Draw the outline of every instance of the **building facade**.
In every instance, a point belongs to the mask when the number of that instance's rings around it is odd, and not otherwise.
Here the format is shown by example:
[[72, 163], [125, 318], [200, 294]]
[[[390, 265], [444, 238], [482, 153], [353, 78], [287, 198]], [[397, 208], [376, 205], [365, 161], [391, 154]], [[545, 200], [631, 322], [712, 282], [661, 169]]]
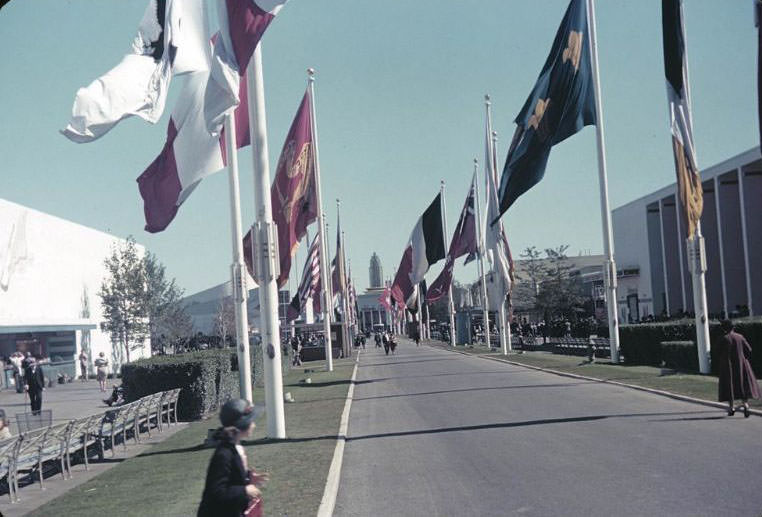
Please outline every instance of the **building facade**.
[[[707, 304], [710, 315], [718, 317], [723, 314], [737, 316], [762, 312], [762, 229], [762, 162], [759, 146], [706, 169], [701, 172], [703, 188], [703, 209], [701, 227], [705, 242], [707, 268], [706, 275]], [[612, 214], [617, 267], [620, 273], [617, 299], [622, 322], [638, 321], [651, 316], [672, 316], [693, 311], [693, 293], [685, 246], [686, 231], [676, 192], [675, 183], [613, 210]]]
[[[183, 298], [181, 302], [192, 319], [194, 333], [201, 333], [208, 336], [215, 335], [217, 331], [217, 321], [221, 311], [225, 310], [225, 303], [232, 303], [232, 283], [228, 281]], [[247, 310], [249, 329], [250, 333], [258, 333], [260, 325], [260, 309], [258, 287], [248, 290]], [[281, 326], [286, 325], [287, 311], [291, 299], [289, 290], [278, 290], [278, 313]], [[254, 283], [250, 278], [246, 281], [250, 285]], [[235, 329], [231, 328], [232, 333], [235, 334]]]
[[[50, 362], [49, 377], [56, 369], [73, 375], [75, 360], [83, 349], [87, 353], [90, 366], [101, 351], [105, 354], [114, 371], [125, 361], [124, 348], [111, 342], [110, 334], [100, 331], [100, 324], [103, 320], [103, 310], [98, 293], [104, 280], [108, 274], [104, 262], [114, 248], [122, 246], [125, 240], [24, 206], [0, 199], [0, 355], [6, 358], [15, 351], [28, 352]], [[151, 356], [150, 340], [146, 341], [130, 351], [130, 359]], [[140, 254], [144, 253], [144, 247], [137, 245]]]
[[388, 328], [390, 324], [390, 316], [380, 300], [385, 288], [381, 287], [379, 288], [369, 288], [363, 293], [357, 295], [357, 302], [359, 313], [359, 319], [360, 329], [371, 331], [374, 325], [382, 324]]

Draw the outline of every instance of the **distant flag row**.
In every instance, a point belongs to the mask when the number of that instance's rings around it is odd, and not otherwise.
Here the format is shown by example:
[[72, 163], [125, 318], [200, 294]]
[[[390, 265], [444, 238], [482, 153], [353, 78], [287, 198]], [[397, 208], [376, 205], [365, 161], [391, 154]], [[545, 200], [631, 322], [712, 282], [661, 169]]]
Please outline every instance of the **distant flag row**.
[[297, 319], [304, 310], [309, 299], [319, 299], [320, 273], [320, 249], [321, 247], [320, 234], [318, 233], [313, 240], [308, 251], [300, 283], [297, 292], [293, 297], [287, 310], [287, 320], [290, 321]]
[[445, 242], [443, 226], [441, 192], [435, 198], [418, 220], [412, 231], [395, 276], [391, 289], [391, 296], [400, 307], [412, 307], [416, 299], [417, 286], [424, 278], [431, 265], [445, 257]]

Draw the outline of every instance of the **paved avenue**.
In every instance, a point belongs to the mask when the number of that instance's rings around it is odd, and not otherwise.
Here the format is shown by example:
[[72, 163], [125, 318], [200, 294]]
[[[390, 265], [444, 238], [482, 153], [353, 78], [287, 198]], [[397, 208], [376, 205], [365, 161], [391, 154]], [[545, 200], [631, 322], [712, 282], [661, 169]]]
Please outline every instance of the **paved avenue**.
[[760, 516], [762, 509], [762, 418], [724, 417], [724, 411], [601, 383], [573, 379], [422, 346], [418, 348], [404, 340], [394, 357], [371, 347], [361, 355], [335, 514], [339, 516], [391, 515], [399, 516], [504, 515], [541, 516]]

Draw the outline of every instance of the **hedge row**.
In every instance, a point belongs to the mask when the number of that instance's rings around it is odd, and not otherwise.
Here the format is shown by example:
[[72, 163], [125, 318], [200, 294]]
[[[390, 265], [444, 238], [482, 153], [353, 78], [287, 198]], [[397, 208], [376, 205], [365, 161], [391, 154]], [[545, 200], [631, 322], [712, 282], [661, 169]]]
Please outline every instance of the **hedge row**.
[[[620, 331], [620, 348], [626, 364], [633, 364], [659, 366], [665, 364], [671, 368], [686, 371], [698, 371], [698, 356], [696, 344], [695, 324], [693, 320], [681, 320], [675, 322], [631, 325], [621, 326]], [[734, 321], [737, 331], [746, 337], [752, 347], [751, 365], [758, 376], [762, 375], [762, 321], [756, 319]], [[712, 372], [716, 374], [716, 351], [723, 333], [718, 322], [714, 321], [709, 324], [711, 347]]]
[[234, 353], [229, 349], [201, 351], [177, 355], [159, 356], [139, 360], [122, 366], [122, 385], [125, 391], [125, 400], [129, 402], [150, 394], [175, 388], [182, 388], [178, 403], [178, 417], [183, 420], [196, 420], [217, 409], [228, 400], [238, 394], [237, 374], [232, 369]]
[[[125, 391], [125, 400], [129, 402], [150, 394], [175, 388], [182, 388], [178, 404], [178, 418], [185, 420], [196, 420], [217, 409], [228, 400], [239, 395], [238, 361], [235, 348], [205, 350], [175, 355], [155, 356], [148, 359], [142, 359], [122, 366], [122, 385]], [[252, 342], [250, 348], [250, 358], [253, 384], [260, 387], [264, 385], [262, 350], [259, 344]], [[282, 369], [284, 376], [290, 366], [289, 345], [282, 344]]]

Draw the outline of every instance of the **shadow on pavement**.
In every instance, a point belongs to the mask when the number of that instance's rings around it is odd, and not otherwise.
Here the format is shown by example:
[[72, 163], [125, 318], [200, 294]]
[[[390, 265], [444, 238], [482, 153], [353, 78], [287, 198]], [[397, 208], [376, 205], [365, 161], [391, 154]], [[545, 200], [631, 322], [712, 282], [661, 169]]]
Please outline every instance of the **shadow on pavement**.
[[400, 376], [384, 377], [371, 379], [377, 382], [390, 380], [403, 379], [429, 378], [432, 377], [455, 376], [475, 375], [498, 374], [503, 375], [507, 374], [528, 373], [532, 373], [532, 370], [522, 368], [522, 369], [483, 372], [479, 371], [471, 372], [458, 372], [444, 373], [420, 375]]
[[585, 422], [596, 421], [614, 418], [624, 418], [689, 414], [700, 414], [706, 412], [694, 411], [688, 411], [686, 412], [646, 413], [598, 415], [534, 420], [515, 422], [508, 422], [451, 427], [382, 433], [357, 436], [347, 437], [347, 442], [370, 439], [446, 433], [451, 432], [457, 432], [520, 427], [553, 424], [560, 424], [578, 422]]
[[562, 387], [595, 384], [598, 382], [592, 381], [585, 381], [583, 382], [563, 383], [524, 385], [517, 385], [493, 387], [480, 387], [422, 392], [385, 395], [366, 397], [353, 397], [354, 401], [381, 399], [405, 397], [431, 395], [450, 393], [478, 391], [501, 390], [537, 388]]
[[383, 366], [400, 365], [406, 364], [427, 362], [440, 361], [450, 361], [460, 359], [457, 357], [450, 358], [448, 357], [435, 357], [430, 359], [418, 359], [410, 361], [397, 361], [385, 363], [368, 363], [359, 365], [360, 368], [367, 367]]

